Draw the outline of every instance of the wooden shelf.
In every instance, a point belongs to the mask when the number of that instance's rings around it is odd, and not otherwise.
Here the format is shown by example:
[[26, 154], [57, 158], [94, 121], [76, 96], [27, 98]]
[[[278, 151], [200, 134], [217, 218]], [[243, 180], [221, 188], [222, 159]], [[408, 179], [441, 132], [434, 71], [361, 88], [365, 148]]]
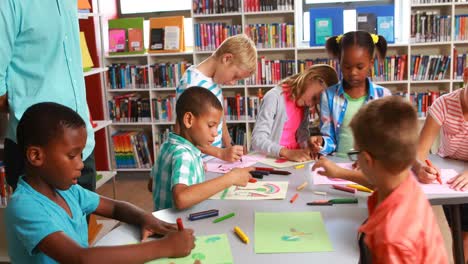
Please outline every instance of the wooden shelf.
[[84, 77], [90, 76], [96, 74], [97, 74], [108, 71], [108, 68], [106, 67], [104, 68], [92, 68], [91, 70], [84, 72], [83, 73]]
[[97, 17], [101, 16], [101, 14], [95, 13], [82, 13], [78, 12], [78, 19], [87, 19], [91, 17]]
[[440, 46], [451, 45], [452, 42], [450, 41], [445, 41], [441, 42], [421, 42], [411, 43], [410, 46], [415, 47], [433, 46]]
[[244, 16], [248, 16], [265, 15], [271, 15], [288, 14], [293, 14], [296, 12], [293, 10], [277, 10], [273, 11], [267, 11], [249, 12], [244, 12]]
[[94, 121], [92, 122], [97, 124], [97, 126], [93, 128], [94, 132], [96, 132], [110, 125], [111, 123], [112, 125], [112, 121], [108, 120], [92, 120]]
[[424, 7], [441, 7], [445, 6], [449, 7], [452, 6], [452, 3], [425, 3], [421, 4], [411, 4], [412, 9], [413, 8]]
[[162, 91], [160, 92], [169, 91], [175, 91], [176, 89], [176, 87], [159, 87], [157, 88], [151, 88], [151, 91]]
[[150, 88], [127, 88], [123, 89], [118, 88], [114, 89], [107, 89], [107, 92], [111, 93], [124, 92], [141, 92], [150, 91]]
[[175, 121], [156, 121], [152, 124], [157, 125], [175, 125]]
[[231, 17], [240, 16], [243, 14], [240, 12], [232, 12], [232, 13], [214, 14], [195, 14], [191, 17], [194, 18], [207, 18], [224, 17]]

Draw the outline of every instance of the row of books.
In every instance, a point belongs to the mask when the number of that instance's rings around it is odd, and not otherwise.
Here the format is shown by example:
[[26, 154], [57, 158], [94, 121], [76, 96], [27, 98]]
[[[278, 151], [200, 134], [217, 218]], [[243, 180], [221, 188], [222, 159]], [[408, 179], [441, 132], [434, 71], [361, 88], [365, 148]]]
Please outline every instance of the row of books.
[[412, 4], [422, 4], [439, 3], [450, 3], [454, 2], [457, 3], [468, 2], [468, 0], [412, 0]]
[[267, 60], [263, 57], [258, 61], [257, 68], [257, 72], [252, 76], [246, 79], [246, 85], [267, 85], [272, 84], [272, 85], [276, 84], [283, 79], [294, 74], [295, 65], [296, 61], [294, 60]]
[[112, 121], [117, 122], [151, 122], [151, 115], [150, 102], [149, 98], [140, 98], [140, 96], [136, 94], [128, 94], [130, 95], [115, 96], [110, 100], [108, 101], [109, 117]]
[[289, 11], [294, 9], [294, 0], [244, 0], [244, 11], [247, 12], [272, 11]]
[[342, 75], [341, 69], [339, 63], [339, 61], [335, 59], [323, 58], [318, 58], [316, 59], [315, 59], [298, 60], [298, 72], [302, 72], [307, 69], [313, 65], [318, 64], [325, 64], [329, 65], [335, 69], [338, 75], [338, 78], [341, 79]]
[[463, 14], [465, 15], [456, 15], [455, 18], [454, 38], [454, 40], [458, 41], [461, 40], [468, 40], [468, 14]]
[[154, 149], [155, 147], [155, 154], [157, 158], [159, 155], [161, 145], [168, 139], [169, 135], [169, 133], [173, 131], [173, 126], [169, 126], [164, 129], [159, 129], [155, 131], [154, 140], [155, 144]]
[[114, 155], [117, 168], [152, 168], [152, 160], [149, 147], [148, 140], [144, 132], [140, 131], [119, 131], [112, 135], [113, 146], [114, 150]]
[[244, 30], [245, 34], [249, 36], [255, 43], [257, 48], [287, 48], [294, 47], [294, 25], [287, 23], [275, 23], [271, 24], [254, 24], [246, 25]]
[[160, 122], [166, 122], [175, 121], [176, 113], [175, 111], [176, 99], [175, 95], [170, 95], [165, 98], [158, 98], [152, 99], [153, 113], [153, 114], [155, 121]]
[[244, 146], [248, 145], [247, 144], [247, 136], [245, 127], [236, 125], [237, 126], [232, 126], [228, 127], [228, 131], [231, 138], [234, 144]]
[[454, 79], [463, 79], [463, 73], [465, 68], [468, 67], [468, 57], [466, 53], [464, 54], [458, 54], [457, 50], [455, 49], [454, 49], [453, 76]]
[[225, 23], [203, 23], [199, 24], [194, 24], [194, 36], [195, 50], [200, 51], [210, 51], [214, 50], [228, 37], [242, 33], [242, 25], [229, 25]]
[[[260, 88], [257, 96], [250, 96], [246, 98], [240, 94], [236, 94], [236, 96], [228, 96], [224, 97], [224, 101], [223, 106], [225, 116], [225, 120], [229, 121], [238, 120], [245, 120], [246, 118], [250, 120], [254, 120], [257, 118], [260, 108], [261, 101], [263, 97], [263, 93]], [[245, 105], [247, 108], [246, 110]]]
[[411, 31], [410, 40], [412, 43], [429, 42], [434, 42], [449, 41], [451, 37], [451, 15], [439, 15], [436, 11], [432, 12], [422, 12], [418, 10], [418, 11], [411, 13]]
[[374, 60], [374, 66], [371, 71], [371, 78], [375, 81], [401, 81], [406, 79], [405, 71], [407, 63], [407, 55], [396, 55], [392, 56], [387, 56], [383, 61], [379, 60]]
[[193, 65], [189, 62], [183, 61], [178, 63], [161, 63], [150, 65], [134, 65], [122, 63], [123, 64], [114, 64], [106, 66], [109, 68], [107, 75], [107, 86], [111, 89], [126, 89], [149, 88], [149, 82], [150, 84], [149, 76], [153, 75], [153, 87], [157, 88], [162, 87], [176, 87], [186, 69]]
[[410, 71], [410, 75], [412, 80], [444, 80], [447, 76], [446, 74], [449, 68], [451, 58], [450, 56], [438, 55], [412, 55], [411, 58]]
[[219, 14], [231, 12], [240, 12], [241, 10], [241, 5], [240, 0], [193, 0], [193, 13], [196, 14]]
[[[435, 91], [429, 91], [427, 92], [422, 92], [418, 93], [416, 92], [410, 93], [409, 99], [410, 101], [415, 107], [417, 111], [418, 115], [418, 117], [425, 117], [427, 116], [427, 112], [429, 108], [437, 98], [441, 96], [447, 92]], [[406, 98], [407, 93], [405, 92], [397, 92], [393, 94], [393, 95], [405, 97]]]

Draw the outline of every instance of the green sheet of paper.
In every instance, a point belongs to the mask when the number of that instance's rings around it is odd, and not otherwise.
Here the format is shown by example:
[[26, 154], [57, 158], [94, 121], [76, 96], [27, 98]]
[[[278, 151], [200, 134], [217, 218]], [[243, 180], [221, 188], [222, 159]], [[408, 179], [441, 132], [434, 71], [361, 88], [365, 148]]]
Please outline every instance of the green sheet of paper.
[[191, 253], [187, 257], [181, 258], [162, 259], [151, 261], [146, 264], [193, 264], [197, 259], [202, 263], [225, 264], [232, 264], [233, 260], [232, 256], [229, 242], [226, 234], [220, 234], [218, 235], [202, 236], [196, 237], [195, 246]]
[[281, 213], [257, 212], [255, 214], [255, 253], [280, 253], [303, 252], [316, 252], [333, 251], [333, 249], [323, 222], [320, 212], [303, 212]]

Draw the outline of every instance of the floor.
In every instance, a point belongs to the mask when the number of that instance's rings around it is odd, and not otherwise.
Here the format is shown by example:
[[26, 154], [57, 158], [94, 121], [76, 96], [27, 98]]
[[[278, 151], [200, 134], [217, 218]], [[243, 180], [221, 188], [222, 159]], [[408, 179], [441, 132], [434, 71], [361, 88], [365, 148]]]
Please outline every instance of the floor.
[[[151, 193], [147, 189], [147, 181], [148, 179], [146, 175], [141, 175], [133, 177], [129, 176], [122, 177], [118, 177], [115, 183], [116, 191], [116, 199], [127, 201], [142, 208], [147, 211], [152, 211], [153, 206]], [[447, 250], [447, 252], [452, 252], [451, 248], [452, 244], [450, 231], [441, 206], [433, 206], [434, 211], [440, 226], [444, 239]], [[99, 194], [109, 197], [113, 197], [113, 193], [112, 182], [107, 183], [98, 190]], [[450, 263], [453, 263], [452, 259]]]

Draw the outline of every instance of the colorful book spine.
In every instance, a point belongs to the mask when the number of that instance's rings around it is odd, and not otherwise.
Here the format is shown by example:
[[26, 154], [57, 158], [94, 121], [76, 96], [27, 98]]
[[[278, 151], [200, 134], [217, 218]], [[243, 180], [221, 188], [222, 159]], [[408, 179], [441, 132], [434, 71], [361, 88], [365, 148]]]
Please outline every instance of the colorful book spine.
[[153, 99], [152, 98], [153, 116], [155, 121], [158, 122], [170, 122], [175, 121], [175, 108], [176, 100], [175, 95], [170, 95], [165, 98], [161, 98], [161, 97]]
[[399, 81], [406, 80], [407, 55], [396, 55], [392, 56], [387, 56], [383, 61], [379, 60], [374, 60], [374, 66], [371, 72], [371, 77], [373, 81]]
[[193, 0], [193, 6], [192, 4], [194, 14], [218, 14], [236, 12], [241, 12], [241, 0]]
[[246, 85], [274, 85], [278, 83], [283, 79], [294, 74], [295, 64], [296, 64], [295, 60], [268, 60], [263, 57], [258, 61], [257, 68], [257, 72], [246, 80]]
[[244, 0], [244, 11], [247, 12], [251, 12], [272, 11], [292, 11], [294, 8], [294, 0]]
[[[426, 92], [413, 92], [409, 94], [409, 101], [413, 104], [417, 111], [418, 115], [418, 117], [426, 117], [430, 106], [433, 104], [436, 99], [446, 93], [445, 91], [430, 91]], [[405, 92], [397, 92], [393, 94], [393, 95], [402, 97], [407, 98], [407, 93]]]
[[155, 153], [156, 157], [159, 156], [160, 148], [161, 145], [168, 139], [169, 135], [169, 133], [173, 131], [173, 127], [171, 126], [169, 127], [167, 127], [163, 130], [156, 130], [155, 135]]
[[468, 14], [464, 14], [462, 15], [457, 15], [455, 16], [455, 20], [454, 37], [456, 41], [468, 40], [468, 22], [467, 24], [468, 18]]
[[245, 127], [238, 125], [235, 126], [230, 126], [228, 129], [229, 135], [230, 133], [231, 138], [235, 145], [247, 146], [247, 136]]
[[458, 80], [462, 80], [463, 78], [463, 73], [465, 68], [468, 67], [468, 56], [465, 52], [465, 54], [458, 54], [456, 49], [454, 50], [453, 73], [454, 79]]
[[110, 69], [107, 72], [106, 84], [109, 89], [130, 89], [145, 88], [149, 88], [149, 80], [148, 65], [114, 64], [106, 66]]
[[225, 116], [225, 120], [229, 121], [236, 120], [244, 120], [246, 119], [246, 115], [245, 102], [246, 98], [245, 97], [240, 95], [241, 94], [237, 94], [234, 96], [225, 96], [224, 99], [223, 105]]
[[114, 98], [108, 101], [109, 117], [113, 122], [151, 122], [151, 116], [150, 103], [149, 98], [141, 98], [136, 94], [129, 94], [131, 95], [114, 96]]
[[147, 137], [142, 131], [119, 131], [112, 135], [112, 139], [114, 152], [115, 163], [117, 168], [152, 168], [152, 159]]
[[246, 25], [244, 30], [245, 34], [249, 36], [255, 43], [257, 48], [289, 48], [294, 47], [294, 25], [287, 23], [275, 23], [271, 24], [252, 24]]
[[339, 61], [335, 59], [323, 58], [315, 58], [317, 59], [298, 60], [298, 72], [302, 72], [307, 69], [313, 65], [318, 64], [325, 64], [329, 65], [335, 69], [340, 80], [342, 78], [342, 74], [340, 64], [339, 66]]
[[411, 80], [417, 81], [424, 80], [443, 80], [448, 78], [447, 73], [449, 69], [451, 58], [450, 56], [438, 55], [412, 55], [411, 58], [410, 72]]
[[437, 11], [431, 12], [422, 12], [418, 10], [418, 11], [411, 13], [411, 23], [410, 42], [414, 43], [437, 42], [451, 41], [451, 15], [440, 15]]
[[154, 64], [150, 66], [150, 73], [153, 77], [153, 87], [158, 88], [173, 88], [178, 86], [179, 82], [185, 71], [192, 64], [186, 61], [176, 63], [164, 63]]
[[194, 25], [194, 30], [195, 36], [194, 40], [195, 50], [198, 51], [213, 51], [228, 37], [242, 33], [242, 25], [231, 25], [224, 23], [201, 23]]

